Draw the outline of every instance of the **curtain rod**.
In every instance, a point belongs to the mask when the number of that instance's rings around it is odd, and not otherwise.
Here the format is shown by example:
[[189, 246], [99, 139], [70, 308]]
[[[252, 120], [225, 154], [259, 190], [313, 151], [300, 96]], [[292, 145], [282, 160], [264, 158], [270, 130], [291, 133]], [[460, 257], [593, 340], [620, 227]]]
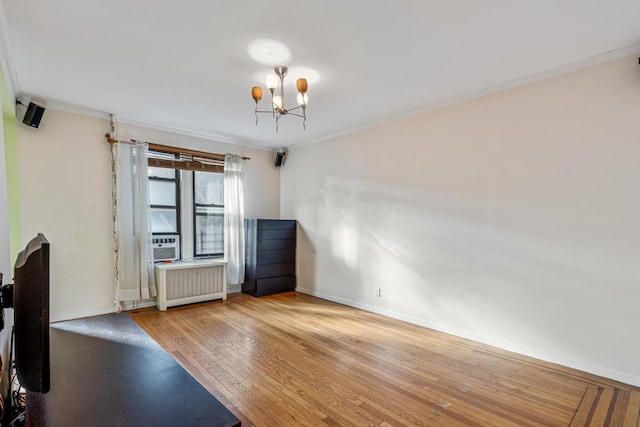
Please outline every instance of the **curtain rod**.
[[[143, 141], [149, 145], [149, 149], [154, 150], [161, 151], [178, 154], [190, 154], [199, 157], [212, 159], [217, 160], [224, 160], [225, 155], [217, 153], [211, 153], [187, 149], [157, 144]], [[120, 140], [112, 138], [108, 132], [105, 136], [109, 144], [121, 143], [132, 144], [136, 142], [133, 140]], [[243, 160], [250, 160], [250, 157], [242, 157]]]

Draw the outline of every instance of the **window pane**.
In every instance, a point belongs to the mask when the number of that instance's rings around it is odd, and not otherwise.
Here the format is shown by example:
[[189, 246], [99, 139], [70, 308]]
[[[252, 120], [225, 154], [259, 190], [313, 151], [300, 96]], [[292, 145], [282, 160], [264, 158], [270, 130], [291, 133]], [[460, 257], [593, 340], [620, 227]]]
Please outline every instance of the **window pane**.
[[195, 255], [218, 254], [222, 254], [224, 250], [223, 244], [224, 234], [224, 209], [220, 207], [213, 208], [209, 207], [196, 207], [195, 228]]
[[200, 172], [196, 171], [194, 174], [194, 200], [196, 204], [220, 205], [219, 206], [224, 205], [224, 174], [220, 173]]
[[174, 233], [178, 231], [177, 226], [177, 209], [170, 209], [150, 208], [151, 218], [151, 227], [153, 233]]
[[149, 167], [149, 176], [152, 177], [175, 179], [176, 177], [176, 170], [174, 169], [167, 168]]
[[153, 180], [149, 180], [149, 192], [150, 204], [153, 205], [176, 206], [176, 183], [172, 182]]

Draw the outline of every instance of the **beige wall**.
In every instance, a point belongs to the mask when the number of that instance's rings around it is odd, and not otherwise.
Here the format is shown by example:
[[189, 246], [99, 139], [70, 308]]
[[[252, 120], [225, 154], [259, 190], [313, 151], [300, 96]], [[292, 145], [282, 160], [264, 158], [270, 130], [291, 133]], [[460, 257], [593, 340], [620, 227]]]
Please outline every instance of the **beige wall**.
[[640, 256], [640, 167], [640, 72], [636, 55], [585, 69], [305, 147], [291, 150], [282, 173], [282, 216], [299, 219], [298, 290], [548, 360], [640, 385], [640, 344], [634, 339], [640, 320], [640, 289], [638, 263]]
[[105, 142], [106, 121], [47, 109], [37, 130], [20, 124], [18, 132], [20, 187], [22, 220], [22, 238], [25, 243], [39, 232], [43, 232], [51, 243], [50, 263], [50, 317], [52, 321], [108, 312], [112, 310], [114, 297], [113, 286], [113, 250], [111, 224], [109, 145]]
[[[48, 108], [38, 129], [20, 125], [18, 131], [20, 186], [23, 240], [27, 241], [38, 232], [44, 232], [51, 244], [51, 317], [53, 321], [110, 312], [114, 310], [114, 289], [111, 202], [111, 176], [110, 149], [104, 137], [109, 128], [107, 119], [88, 117], [54, 110]], [[245, 193], [248, 202], [245, 207], [247, 215], [277, 218], [279, 214], [279, 172], [273, 165], [273, 153], [239, 147], [132, 126], [122, 126], [118, 130], [120, 138], [133, 138], [213, 152], [234, 152], [251, 157], [247, 164]]]

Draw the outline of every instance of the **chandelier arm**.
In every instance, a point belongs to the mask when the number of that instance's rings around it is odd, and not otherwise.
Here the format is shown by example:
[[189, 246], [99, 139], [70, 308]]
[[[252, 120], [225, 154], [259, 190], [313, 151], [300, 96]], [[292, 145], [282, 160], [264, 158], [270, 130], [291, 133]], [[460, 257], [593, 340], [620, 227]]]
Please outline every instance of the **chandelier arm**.
[[280, 108], [284, 110], [286, 105], [285, 101], [284, 86], [284, 77], [286, 73], [286, 70], [284, 73], [280, 73], [279, 75], [280, 79], [280, 88], [281, 104]]
[[306, 130], [306, 105], [302, 105], [303, 119], [303, 130], [307, 131]]
[[270, 88], [271, 99], [272, 113], [272, 117], [275, 118], [275, 109], [273, 100], [274, 94], [274, 89]]
[[256, 125], [257, 127], [258, 125], [258, 119], [259, 121], [258, 112], [259, 112], [258, 107], [259, 103], [259, 99], [256, 99], [255, 102], [256, 105], [255, 106]]

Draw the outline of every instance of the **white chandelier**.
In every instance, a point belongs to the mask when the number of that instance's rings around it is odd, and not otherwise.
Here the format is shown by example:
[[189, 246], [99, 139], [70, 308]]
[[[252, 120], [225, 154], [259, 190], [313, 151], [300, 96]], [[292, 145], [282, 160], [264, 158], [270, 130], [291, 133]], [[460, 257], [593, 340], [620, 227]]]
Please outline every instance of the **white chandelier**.
[[[281, 116], [288, 115], [294, 115], [303, 119], [303, 129], [306, 130], [306, 108], [308, 100], [307, 92], [308, 88], [308, 81], [304, 78], [297, 79], [296, 84], [296, 88], [298, 92], [297, 99], [298, 106], [287, 110], [285, 105], [284, 84], [284, 79], [289, 68], [285, 66], [278, 66], [274, 68], [275, 75], [269, 74], [266, 79], [266, 85], [271, 94], [271, 110], [258, 110], [258, 104], [262, 97], [263, 93], [262, 87], [256, 85], [252, 89], [252, 96], [256, 104], [255, 110], [256, 120], [256, 127], [258, 124], [258, 113], [271, 113], [276, 122], [276, 132], [278, 132], [278, 123]], [[280, 88], [279, 95], [273, 95], [278, 87]], [[296, 110], [301, 110], [302, 115], [294, 111]]]

